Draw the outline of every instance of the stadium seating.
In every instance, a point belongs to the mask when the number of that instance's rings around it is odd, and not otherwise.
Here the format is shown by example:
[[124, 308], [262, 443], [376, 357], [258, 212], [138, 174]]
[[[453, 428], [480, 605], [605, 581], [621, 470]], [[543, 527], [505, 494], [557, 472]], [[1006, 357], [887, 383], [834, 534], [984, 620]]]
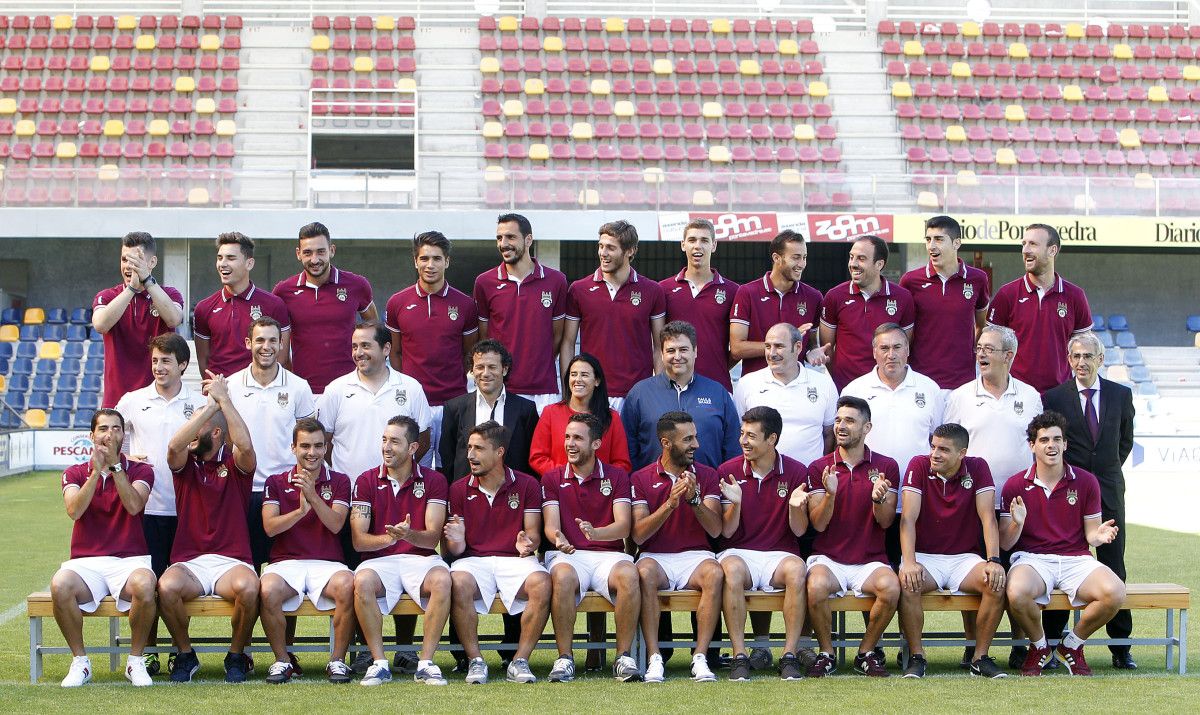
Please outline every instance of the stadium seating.
[[339, 17], [315, 16], [312, 23], [314, 33], [310, 45], [312, 56], [310, 67], [312, 73], [311, 88], [322, 90], [347, 90], [343, 92], [320, 93], [315, 97], [312, 109], [315, 116], [356, 116], [412, 114], [412, 105], [386, 104], [397, 97], [381, 93], [364, 92], [352, 93], [348, 90], [394, 89], [399, 88], [415, 89], [415, 20], [411, 17]]

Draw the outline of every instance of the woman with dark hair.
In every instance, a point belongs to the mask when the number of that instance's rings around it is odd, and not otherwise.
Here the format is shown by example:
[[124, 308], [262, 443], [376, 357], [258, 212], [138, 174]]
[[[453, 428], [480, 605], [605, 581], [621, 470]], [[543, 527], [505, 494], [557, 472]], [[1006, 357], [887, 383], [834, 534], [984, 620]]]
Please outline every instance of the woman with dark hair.
[[632, 466], [628, 451], [627, 438], [617, 412], [609, 408], [605, 377], [599, 361], [591, 354], [581, 353], [572, 359], [562, 379], [562, 400], [545, 408], [534, 431], [530, 451], [530, 464], [538, 476], [567, 463], [563, 439], [567, 422], [573, 413], [588, 413], [597, 416], [605, 426], [600, 448], [595, 457], [602, 462], [629, 471]]

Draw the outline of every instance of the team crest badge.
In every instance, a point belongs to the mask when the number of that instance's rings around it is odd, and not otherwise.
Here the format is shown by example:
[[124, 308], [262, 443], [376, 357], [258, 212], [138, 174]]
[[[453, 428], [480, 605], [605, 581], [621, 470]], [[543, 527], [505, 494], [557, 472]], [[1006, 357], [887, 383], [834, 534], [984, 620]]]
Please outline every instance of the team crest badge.
[[777, 487], [777, 493], [780, 498], [786, 498], [788, 494], [787, 486], [784, 482], [780, 482]]
[[883, 476], [878, 469], [871, 469], [868, 473], [868, 477], [870, 482], [874, 483]]
[[218, 469], [216, 473], [217, 477], [224, 479], [228, 476], [228, 470], [225, 465], [221, 465]]
[[637, 291], [632, 292], [630, 301], [633, 306], [639, 306], [641, 302], [641, 293]]
[[338, 288], [336, 291], [336, 296], [339, 301], [344, 302], [347, 300], [348, 293], [346, 289], [342, 288]]
[[1023, 401], [1015, 401], [1014, 404], [1014, 412], [1019, 416], [1023, 415], [1024, 410]]
[[887, 299], [885, 310], [889, 316], [893, 316], [897, 314], [898, 308], [897, 301], [894, 299]]
[[807, 313], [807, 305], [804, 303], [799, 303], [797, 306], [797, 311], [800, 316], [805, 316]]
[[402, 407], [407, 404], [407, 392], [404, 388], [395, 392], [395, 400], [398, 405]]
[[425, 487], [422, 479], [414, 482], [413, 489], [413, 496], [419, 499], [423, 498], [425, 493]]
[[519, 497], [517, 493], [514, 492], [509, 494], [508, 501], [508, 505], [510, 509], [515, 510], [519, 507]]
[[974, 288], [972, 284], [968, 283], [964, 283], [963, 288], [963, 295], [965, 299], [969, 300], [973, 298]]
[[191, 419], [194, 413], [194, 406], [189, 403], [185, 403], [183, 410], [183, 416], [187, 419]]
[[1067, 314], [1067, 306], [1065, 302], [1059, 302], [1057, 306], [1057, 313], [1060, 318], [1065, 318]]
[[726, 292], [722, 289], [716, 290], [714, 298], [716, 303], [719, 305], [723, 304], [726, 300]]
[[807, 397], [811, 403], [817, 403], [819, 396], [817, 388], [813, 387], [809, 387], [807, 390]]
[[332, 489], [330, 485], [326, 484], [321, 486], [320, 492], [320, 496], [322, 500], [326, 501], [330, 501], [332, 498]]
[[541, 294], [541, 303], [544, 308], [550, 308], [552, 304], [553, 300], [552, 293], [549, 291], [543, 291]]
[[286, 408], [289, 401], [289, 397], [288, 393], [279, 393], [277, 396], [277, 402], [278, 406], [282, 408]]
[[160, 316], [159, 310], [156, 308], [152, 307], [150, 312], [152, 316], [156, 318]]
[[600, 487], [600, 493], [604, 496], [610, 496], [612, 493], [612, 486], [611, 479], [606, 478], [601, 480]]
[[1067, 500], [1068, 504], [1072, 506], [1076, 505], [1078, 498], [1077, 491], [1069, 489], [1067, 491]]
[[448, 317], [453, 321], [457, 321], [459, 314], [459, 310], [457, 306], [450, 306], [448, 309]]
[[252, 320], [257, 320], [262, 317], [262, 311], [261, 306], [257, 305], [252, 305], [250, 309], [249, 314]]
[[964, 489], [971, 489], [973, 485], [973, 479], [969, 473], [962, 478], [961, 484]]
[[923, 409], [926, 405], [926, 401], [924, 392], [915, 392], [915, 403], [917, 407]]

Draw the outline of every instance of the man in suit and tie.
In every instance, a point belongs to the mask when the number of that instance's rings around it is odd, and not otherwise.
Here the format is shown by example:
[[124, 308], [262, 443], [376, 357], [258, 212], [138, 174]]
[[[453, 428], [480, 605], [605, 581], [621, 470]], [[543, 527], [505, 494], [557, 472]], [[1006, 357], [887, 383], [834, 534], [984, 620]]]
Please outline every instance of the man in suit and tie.
[[[1127, 577], [1124, 563], [1125, 535], [1124, 479], [1121, 466], [1132, 450], [1134, 437], [1134, 409], [1131, 389], [1098, 376], [1104, 360], [1104, 346], [1093, 332], [1087, 331], [1071, 337], [1066, 350], [1074, 378], [1043, 393], [1043, 409], [1056, 411], [1064, 415], [1068, 421], [1066, 462], [1095, 474], [1100, 482], [1103, 521], [1115, 520], [1118, 530], [1116, 540], [1096, 548], [1097, 559], [1110, 568], [1124, 581]], [[1132, 618], [1129, 610], [1121, 610], [1106, 626], [1110, 638], [1129, 638], [1132, 632]], [[1111, 647], [1113, 667], [1120, 669], [1137, 669], [1128, 645]], [[1061, 633], [1067, 621], [1067, 611], [1046, 611], [1044, 621], [1047, 633]]]

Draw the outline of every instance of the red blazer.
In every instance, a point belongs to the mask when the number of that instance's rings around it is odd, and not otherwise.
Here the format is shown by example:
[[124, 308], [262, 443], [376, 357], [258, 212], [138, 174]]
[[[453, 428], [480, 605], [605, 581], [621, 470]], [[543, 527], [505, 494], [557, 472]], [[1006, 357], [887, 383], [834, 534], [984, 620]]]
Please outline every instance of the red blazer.
[[[543, 410], [535, 429], [530, 447], [529, 464], [539, 477], [555, 467], [564, 465], [567, 461], [563, 441], [566, 426], [570, 417], [573, 413], [568, 404], [559, 402], [548, 406]], [[619, 416], [616, 411], [610, 409], [610, 426], [603, 436], [595, 456], [599, 461], [630, 471], [632, 466], [628, 450], [627, 438]]]

